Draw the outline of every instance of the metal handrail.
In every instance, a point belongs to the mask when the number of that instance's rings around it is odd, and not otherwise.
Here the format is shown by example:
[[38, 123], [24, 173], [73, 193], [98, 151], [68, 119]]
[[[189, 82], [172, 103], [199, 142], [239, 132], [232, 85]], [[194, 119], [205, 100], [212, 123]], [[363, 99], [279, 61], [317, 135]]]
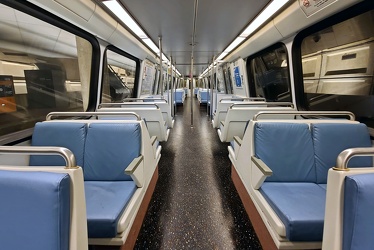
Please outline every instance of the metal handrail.
[[104, 116], [122, 116], [124, 115], [135, 116], [138, 121], [142, 120], [141, 119], [141, 117], [137, 114], [134, 112], [113, 112], [100, 111], [96, 112], [52, 112], [48, 114], [47, 113], [46, 119], [47, 121], [52, 120], [52, 117], [57, 116], [67, 117], [76, 116], [99, 116], [97, 115]]
[[127, 98], [123, 99], [123, 102], [136, 100], [140, 100], [144, 101], [145, 100], [150, 101], [154, 100], [161, 101], [165, 101], [167, 104], [167, 100], [163, 98]]
[[374, 147], [369, 147], [365, 148], [350, 148], [343, 151], [338, 155], [336, 163], [336, 167], [333, 167], [334, 170], [341, 171], [349, 171], [348, 164], [349, 160], [354, 157], [361, 156], [374, 156]]
[[228, 101], [226, 100], [233, 101], [241, 100], [245, 101], [243, 100], [254, 101], [264, 101], [265, 103], [266, 99], [265, 98], [259, 97], [240, 97], [234, 98], [234, 97], [232, 98], [224, 98], [220, 99], [219, 103], [220, 102], [221, 102], [225, 100]]
[[235, 106], [256, 106], [260, 105], [273, 106], [290, 106], [291, 108], [295, 107], [293, 105], [293, 103], [287, 102], [260, 102], [260, 101], [256, 103], [235, 103], [230, 106], [230, 110], [231, 109]]
[[68, 149], [63, 147], [58, 147], [38, 146], [0, 146], [0, 154], [13, 154], [34, 155], [59, 155], [64, 158], [66, 165], [65, 169], [72, 169], [77, 167], [76, 160], [74, 155], [71, 150]]
[[261, 111], [254, 115], [253, 120], [253, 121], [257, 121], [258, 117], [262, 115], [309, 115], [328, 116], [347, 116], [351, 119], [348, 120], [354, 121], [355, 120], [355, 116], [352, 112], [344, 111]]
[[98, 108], [109, 107], [115, 107], [119, 106], [120, 107], [128, 105], [128, 106], [135, 105], [150, 106], [154, 106], [157, 108], [155, 109], [160, 109], [158, 105], [154, 103], [149, 103], [145, 102], [144, 104], [144, 102], [140, 103], [131, 102], [128, 102], [124, 103], [103, 103], [99, 104]]

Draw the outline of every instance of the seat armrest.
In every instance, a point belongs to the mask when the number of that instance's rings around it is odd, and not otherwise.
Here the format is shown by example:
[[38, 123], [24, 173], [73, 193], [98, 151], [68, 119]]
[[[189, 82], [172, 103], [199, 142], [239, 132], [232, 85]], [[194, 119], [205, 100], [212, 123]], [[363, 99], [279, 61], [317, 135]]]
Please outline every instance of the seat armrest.
[[251, 173], [252, 179], [252, 184], [254, 189], [258, 189], [260, 188], [267, 177], [272, 175], [273, 172], [272, 171], [262, 160], [254, 156], [251, 156], [252, 168], [251, 166], [252, 171], [252, 175]]
[[151, 144], [154, 145], [157, 139], [157, 137], [156, 136], [152, 136], [151, 139]]
[[143, 171], [143, 167], [144, 163], [143, 159], [144, 159], [143, 155], [140, 155], [140, 156], [136, 158], [129, 164], [125, 170], [125, 173], [131, 176], [131, 177], [134, 181], [136, 183], [137, 187], [142, 187], [143, 185], [144, 180]]
[[372, 137], [374, 137], [374, 129], [370, 127], [368, 127], [369, 135]]
[[242, 139], [238, 136], [234, 136], [233, 138], [235, 143], [240, 147], [241, 147], [242, 143]]

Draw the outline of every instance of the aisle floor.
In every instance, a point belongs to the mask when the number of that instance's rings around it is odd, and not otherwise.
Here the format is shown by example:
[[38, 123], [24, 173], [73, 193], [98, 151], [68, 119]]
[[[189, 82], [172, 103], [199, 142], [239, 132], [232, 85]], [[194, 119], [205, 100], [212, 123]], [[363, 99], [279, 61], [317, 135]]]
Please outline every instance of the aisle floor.
[[[207, 115], [207, 106], [200, 106], [196, 98], [186, 98], [184, 105], [177, 107], [175, 122], [168, 141], [162, 144], [161, 159], [159, 163], [159, 178], [134, 249], [262, 249], [235, 188], [231, 180], [231, 163], [228, 157], [227, 144], [220, 142], [216, 130], [212, 126]], [[194, 126], [191, 128], [191, 117], [190, 104], [191, 100], [193, 104]]]

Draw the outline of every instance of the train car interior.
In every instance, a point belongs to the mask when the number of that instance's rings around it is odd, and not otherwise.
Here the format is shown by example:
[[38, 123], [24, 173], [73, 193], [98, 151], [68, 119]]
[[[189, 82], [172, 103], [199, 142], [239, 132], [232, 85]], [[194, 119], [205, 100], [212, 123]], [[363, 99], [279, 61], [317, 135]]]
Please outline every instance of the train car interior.
[[374, 0], [239, 0], [141, 1], [119, 0], [0, 0], [0, 249], [62, 250], [193, 249], [287, 249], [358, 250], [373, 249], [374, 243], [374, 50]]

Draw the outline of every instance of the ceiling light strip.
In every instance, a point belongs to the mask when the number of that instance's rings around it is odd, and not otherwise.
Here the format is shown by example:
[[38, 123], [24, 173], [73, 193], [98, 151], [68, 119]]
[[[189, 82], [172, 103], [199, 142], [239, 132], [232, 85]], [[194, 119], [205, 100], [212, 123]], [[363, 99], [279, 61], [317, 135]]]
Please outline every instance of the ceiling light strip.
[[[160, 50], [157, 46], [146, 34], [130, 15], [124, 7], [116, 0], [109, 0], [107, 1], [103, 1], [103, 4], [115, 15], [137, 36], [157, 55], [160, 54]], [[162, 55], [162, 60], [168, 63], [169, 63], [169, 61], [167, 57], [163, 54]]]
[[[230, 53], [256, 30], [263, 24], [267, 21], [280, 9], [290, 0], [273, 0], [244, 30], [223, 52], [217, 57], [216, 61], [220, 61]], [[210, 66], [200, 75], [203, 76], [209, 70]]]

